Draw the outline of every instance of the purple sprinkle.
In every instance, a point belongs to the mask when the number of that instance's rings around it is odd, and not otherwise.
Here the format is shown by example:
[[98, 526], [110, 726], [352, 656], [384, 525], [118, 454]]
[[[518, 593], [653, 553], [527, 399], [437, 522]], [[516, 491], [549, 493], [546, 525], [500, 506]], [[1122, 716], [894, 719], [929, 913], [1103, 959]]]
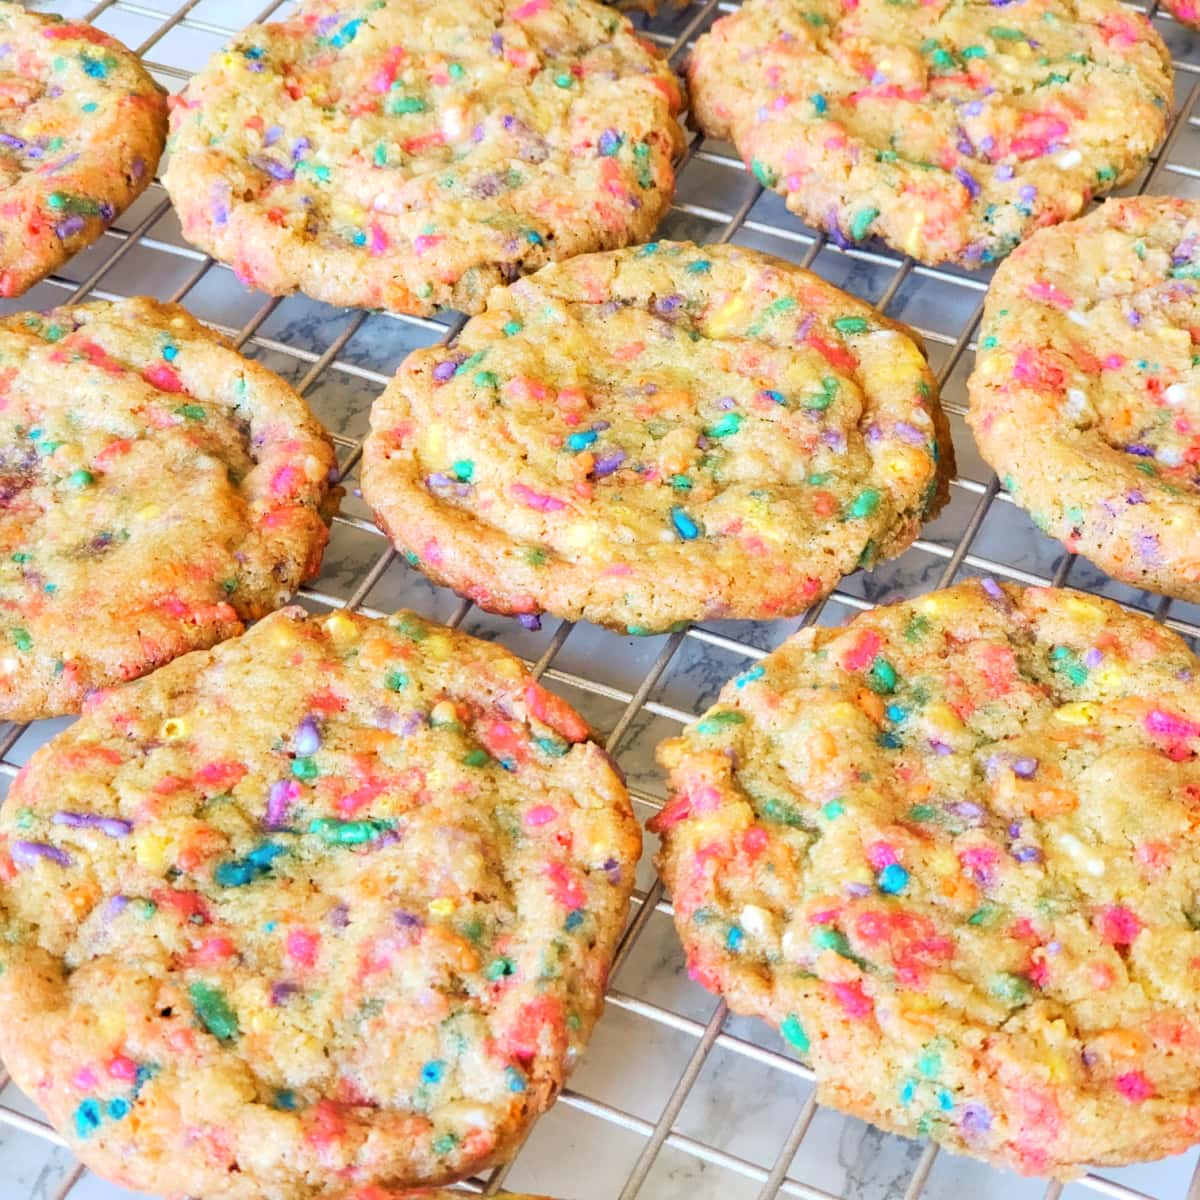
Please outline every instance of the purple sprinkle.
[[345, 904], [338, 904], [330, 913], [330, 922], [335, 928], [344, 929], [348, 927], [350, 923], [348, 908]]
[[616, 129], [610, 128], [605, 130], [600, 134], [597, 145], [600, 154], [604, 156], [610, 156], [615, 153], [621, 143], [621, 138], [619, 133]]
[[868, 427], [866, 435], [869, 442], [874, 443], [878, 442], [883, 436], [881, 427], [877, 423], [873, 423]]
[[13, 135], [6, 133], [0, 133], [0, 143], [19, 150], [24, 150], [27, 145], [26, 141]]
[[445, 488], [453, 486], [455, 482], [452, 478], [442, 472], [434, 472], [427, 476], [425, 482], [427, 487], [438, 488]]
[[869, 885], [862, 883], [850, 883], [846, 885], [844, 890], [851, 895], [861, 897], [871, 894], [872, 889]]
[[432, 374], [434, 379], [439, 382], [445, 382], [454, 376], [458, 365], [456, 361], [447, 359], [442, 361], [435, 365]]
[[400, 909], [396, 909], [393, 914], [394, 923], [401, 928], [418, 928], [423, 926], [425, 922], [421, 916], [408, 910]]
[[310, 756], [318, 750], [321, 744], [321, 734], [315, 719], [310, 715], [301, 720], [293, 741], [294, 750], [298, 756]]
[[276, 124], [268, 128], [265, 134], [264, 141], [264, 146], [269, 147], [274, 146], [284, 132], [281, 125]]
[[1141, 322], [1141, 315], [1135, 309], [1130, 309], [1126, 314], [1126, 318], [1129, 324], [1133, 327], [1139, 326]]
[[[1144, 493], [1139, 489], [1131, 489], [1126, 495], [1126, 503], [1134, 506], [1146, 503]], [[1109, 515], [1116, 515], [1115, 512]]]
[[735, 399], [730, 396], [719, 398], [715, 403], [717, 408], [721, 410], [726, 411], [733, 409], [736, 405]]
[[838, 222], [837, 209], [831, 207], [826, 222], [828, 235], [830, 239], [837, 248], [844, 250], [848, 249], [851, 244], [842, 232]]
[[1004, 599], [1004, 593], [999, 584], [991, 577], [983, 577], [980, 581], [981, 586], [988, 595], [994, 599]]
[[927, 740], [930, 748], [936, 755], [945, 756], [953, 752], [951, 746], [937, 739], [931, 739]]
[[277, 180], [288, 181], [294, 179], [295, 171], [266, 155], [250, 155], [249, 160], [253, 166], [264, 171]]
[[111, 920], [121, 913], [129, 905], [129, 898], [123, 895], [119, 894], [112, 897], [106, 906], [105, 913], [106, 918]]
[[604, 454], [595, 460], [592, 474], [598, 478], [606, 477], [617, 471], [626, 460], [628, 454], [622, 449], [618, 448]]
[[1178, 266], [1190, 261], [1195, 251], [1197, 239], [1195, 235], [1191, 235], [1178, 244], [1172, 254], [1172, 265]]
[[[983, 1134], [989, 1131], [991, 1124], [990, 1112], [983, 1106], [975, 1104], [969, 1104], [963, 1109], [960, 1121], [961, 1126], [965, 1132], [973, 1134]], [[996, 0], [991, 1], [996, 4]]]
[[998, 180], [1005, 181], [1011, 180], [1014, 175], [1014, 168], [1008, 164], [999, 164], [995, 170], [995, 176]]
[[55, 225], [55, 232], [59, 239], [64, 241], [81, 231], [85, 226], [85, 219], [78, 215], [73, 215]]
[[1056, 955], [1062, 952], [1062, 945], [1060, 941], [1056, 940], [1052, 940], [1046, 944], [1045, 949], [1049, 954]]
[[661, 315], [668, 315], [674, 312], [681, 306], [683, 299], [679, 294], [673, 294], [657, 299], [655, 306], [656, 311]]
[[611, 427], [611, 422], [604, 420], [600, 420], [592, 423], [591, 428], [594, 431], [599, 432], [603, 432]]
[[1030, 862], [1039, 861], [1043, 858], [1041, 850], [1033, 846], [1022, 846], [1014, 849], [1012, 852], [1013, 857], [1019, 862]]
[[610, 857], [603, 865], [603, 869], [606, 873], [610, 882], [614, 885], [619, 885], [621, 881], [622, 875], [621, 867], [618, 861]]
[[1105, 654], [1097, 648], [1093, 647], [1086, 652], [1084, 656], [1084, 663], [1089, 669], [1093, 669], [1098, 666], [1103, 660]]
[[295, 163], [300, 160], [304, 153], [308, 151], [311, 147], [311, 143], [307, 137], [300, 137], [294, 142], [292, 150], [292, 159]]
[[269, 789], [266, 816], [267, 828], [278, 829], [285, 825], [291, 803], [300, 796], [301, 790], [299, 783], [294, 780], [276, 780]]
[[1013, 761], [1012, 766], [1012, 770], [1014, 774], [1021, 778], [1027, 779], [1033, 777], [1038, 768], [1039, 762], [1037, 758], [1033, 757], [1022, 757]]
[[541, 628], [541, 620], [539, 615], [535, 613], [521, 613], [517, 615], [518, 621], [523, 628], [530, 631], [539, 631]]
[[228, 196], [230, 187], [226, 183], [219, 181], [212, 184], [210, 195], [210, 200], [214, 223], [218, 226], [223, 226], [227, 224], [229, 219]]
[[980, 195], [982, 189], [979, 184], [970, 173], [961, 168], [955, 168], [952, 173], [957, 180], [964, 186], [973, 200]]
[[917, 428], [909, 423], [901, 421], [895, 424], [894, 431], [903, 441], [913, 445], [924, 445], [926, 440], [925, 435]]
[[983, 107], [982, 102], [977, 99], [966, 104], [963, 108], [965, 115], [973, 117], [981, 114]]
[[96, 828], [110, 837], [116, 838], [128, 835], [133, 827], [130, 822], [119, 818], [107, 817], [96, 814], [61, 811], [55, 813], [52, 819], [53, 824], [67, 826], [73, 828]]
[[424, 725], [424, 716], [421, 712], [409, 712], [403, 719], [395, 731], [401, 736], [408, 736]]
[[1018, 194], [1019, 200], [1025, 204], [1031, 204], [1036, 196], [1036, 188], [1032, 185], [1027, 184], [1021, 187]]
[[1161, 560], [1158, 537], [1154, 534], [1144, 533], [1137, 537], [1138, 547], [1142, 560], [1151, 566], [1157, 566]]
[[13, 841], [11, 848], [11, 855], [13, 862], [22, 867], [32, 866], [39, 859], [45, 859], [64, 867], [72, 866], [72, 859], [65, 851], [44, 843], [24, 841]]
[[288, 982], [280, 982], [272, 985], [270, 993], [270, 1002], [273, 1007], [279, 1007], [285, 1004], [288, 1000], [300, 990], [295, 984]]
[[503, 46], [503, 37], [498, 33], [494, 33], [491, 38], [490, 45], [493, 52], [498, 54], [502, 52]]
[[983, 815], [984, 811], [980, 805], [967, 801], [960, 801], [951, 806], [951, 810], [966, 820], [974, 821], [980, 819]]
[[1022, 827], [1020, 821], [1011, 821], [1008, 827], [1008, 836], [1014, 839], [1019, 838]]
[[1128, 454], [1140, 457], [1148, 457], [1152, 458], [1156, 455], [1153, 447], [1144, 443], [1132, 443], [1126, 445], [1125, 449]]
[[79, 153], [74, 153], [56, 163], [51, 166], [44, 167], [44, 172], [49, 175], [55, 174], [74, 163], [79, 157]]

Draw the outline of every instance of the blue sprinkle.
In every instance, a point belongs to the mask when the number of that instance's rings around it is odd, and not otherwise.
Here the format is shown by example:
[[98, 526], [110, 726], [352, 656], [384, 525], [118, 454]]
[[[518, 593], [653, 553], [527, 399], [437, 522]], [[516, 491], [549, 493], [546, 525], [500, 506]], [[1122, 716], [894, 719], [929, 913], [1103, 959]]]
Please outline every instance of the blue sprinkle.
[[757, 665], [736, 677], [735, 684], [737, 688], [741, 689], [760, 678], [765, 674], [765, 668], [761, 665]]
[[569, 913], [564, 924], [565, 931], [570, 932], [578, 928], [583, 923], [583, 911], [579, 909], [575, 909]]
[[895, 894], [903, 891], [908, 885], [910, 878], [909, 872], [898, 863], [892, 863], [883, 868], [878, 874], [877, 881], [880, 890], [889, 894]]
[[422, 1081], [429, 1084], [437, 1083], [441, 1081], [445, 1073], [446, 1063], [442, 1060], [431, 1060], [424, 1065], [421, 1073]]
[[120, 1120], [124, 1118], [130, 1110], [130, 1105], [125, 1099], [118, 1097], [109, 1101], [107, 1105], [107, 1113], [110, 1118], [116, 1120]]
[[679, 536], [685, 540], [693, 540], [698, 537], [700, 531], [698, 525], [680, 507], [673, 507], [670, 511], [672, 524]]
[[950, 1111], [953, 1107], [953, 1099], [950, 1093], [946, 1089], [941, 1089], [937, 1096], [937, 1102], [940, 1109], [944, 1111]]
[[74, 1120], [77, 1135], [81, 1138], [86, 1138], [99, 1128], [102, 1118], [102, 1110], [97, 1100], [89, 1098], [81, 1102], [75, 1113]]
[[278, 1109], [284, 1111], [294, 1111], [298, 1106], [297, 1098], [292, 1090], [284, 1088], [276, 1090], [274, 1098], [274, 1106]]
[[178, 354], [178, 348], [173, 345], [166, 345], [162, 351], [162, 357], [169, 362], [173, 362], [176, 358]]
[[509, 1065], [506, 1069], [506, 1077], [509, 1090], [515, 1093], [525, 1092], [527, 1086], [525, 1078], [519, 1069]]
[[815, 93], [810, 96], [810, 100], [817, 115], [824, 115], [828, 108], [826, 97], [820, 93]]
[[737, 951], [740, 947], [744, 940], [745, 935], [743, 930], [739, 927], [735, 925], [730, 927], [726, 940], [727, 948], [731, 951]]
[[914, 1080], [907, 1080], [900, 1091], [900, 1099], [902, 1103], [906, 1105], [912, 1102], [915, 1094], [915, 1089], [916, 1085]]
[[593, 430], [572, 433], [567, 439], [567, 445], [570, 450], [577, 453], [584, 450], [598, 440], [598, 433]]
[[88, 76], [101, 79], [106, 78], [108, 71], [106, 64], [102, 60], [86, 55], [82, 55], [81, 58], [84, 71]]

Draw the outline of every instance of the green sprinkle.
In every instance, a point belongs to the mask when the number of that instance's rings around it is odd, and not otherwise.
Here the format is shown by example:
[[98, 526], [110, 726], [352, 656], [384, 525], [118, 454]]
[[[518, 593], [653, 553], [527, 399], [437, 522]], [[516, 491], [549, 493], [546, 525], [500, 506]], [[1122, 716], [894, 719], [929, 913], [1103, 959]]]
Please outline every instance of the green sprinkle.
[[564, 757], [568, 752], [571, 746], [566, 740], [550, 737], [537, 738], [535, 743], [541, 751], [551, 757]]
[[858, 334], [867, 331], [869, 324], [866, 318], [849, 316], [835, 319], [832, 323], [834, 328], [839, 332], [845, 334]]
[[924, 822], [932, 820], [936, 817], [937, 811], [932, 805], [918, 804], [911, 807], [908, 813], [909, 818], [915, 821]]
[[82, 468], [78, 468], [66, 477], [65, 481], [66, 486], [73, 489], [78, 490], [91, 486], [95, 481], [94, 475], [89, 470]]
[[502, 956], [493, 960], [488, 966], [485, 973], [487, 978], [492, 981], [511, 976], [515, 973], [516, 967], [511, 959]]
[[829, 820], [833, 820], [845, 813], [845, 805], [839, 800], [833, 800], [826, 803], [822, 808], [822, 814]]
[[311, 757], [306, 756], [293, 759], [291, 766], [292, 775], [303, 780], [311, 780], [317, 777], [320, 772], [315, 760]]
[[735, 711], [719, 711], [711, 714], [697, 724], [696, 731], [701, 734], [708, 735], [719, 733], [725, 726], [743, 724], [746, 719], [744, 715]]
[[1013, 1006], [1020, 1006], [1029, 1002], [1031, 995], [1031, 985], [1024, 976], [1009, 972], [1000, 972], [993, 976], [989, 983], [989, 993], [998, 999]]
[[476, 768], [486, 766], [491, 760], [491, 756], [484, 750], [480, 748], [472, 749], [464, 758], [463, 760], [464, 765]]
[[850, 947], [845, 935], [839, 931], [825, 926], [818, 926], [812, 933], [812, 942], [818, 948], [824, 950], [833, 950], [844, 957], [850, 957]]
[[192, 984], [189, 988], [189, 995], [198, 1020], [205, 1029], [220, 1041], [230, 1041], [238, 1036], [239, 1032], [238, 1020], [236, 1015], [221, 992], [211, 985], [201, 981]]
[[426, 101], [418, 97], [397, 97], [391, 100], [388, 107], [391, 114], [396, 115], [425, 112], [429, 107]]
[[1021, 41], [1025, 40], [1025, 35], [1018, 29], [1007, 27], [994, 26], [988, 29], [988, 34], [996, 40], [1005, 41]]
[[715, 424], [704, 430], [705, 435], [712, 438], [723, 438], [737, 433], [741, 426], [743, 417], [739, 414], [734, 412], [728, 412]]
[[867, 679], [867, 686], [873, 691], [879, 694], [891, 694], [895, 689], [897, 681], [897, 674], [894, 667], [885, 659], [881, 656], [876, 656]]
[[408, 677], [403, 671], [397, 670], [390, 670], [385, 677], [385, 687], [391, 691], [398, 692], [407, 687], [409, 681]]
[[881, 497], [879, 490], [868, 488], [862, 491], [851, 504], [849, 511], [851, 516], [859, 519], [867, 517], [874, 513], [878, 507]]
[[778, 181], [778, 174], [756, 157], [751, 164], [751, 169], [758, 182], [765, 188], [773, 188]]
[[475, 374], [473, 381], [476, 386], [495, 388], [499, 387], [499, 378], [494, 372], [488, 371], [480, 371]]
[[474, 472], [474, 464], [472, 460], [463, 459], [454, 462], [451, 469], [456, 478], [461, 482], [471, 482]]
[[521, 322], [514, 319], [505, 323], [502, 330], [505, 336], [511, 337], [520, 332], [523, 327]]
[[196, 404], [185, 404], [178, 407], [174, 410], [177, 415], [181, 415], [189, 420], [196, 421], [202, 421], [206, 419], [206, 411], [203, 406]]
[[434, 1139], [432, 1146], [435, 1153], [439, 1155], [447, 1155], [452, 1151], [458, 1140], [455, 1134], [447, 1132]]
[[693, 482], [687, 475], [673, 475], [670, 481], [672, 487], [677, 490], [689, 490], [693, 487]]
[[780, 1031], [785, 1040], [801, 1054], [808, 1054], [810, 1047], [810, 1040], [795, 1014], [789, 1014], [780, 1025]]
[[879, 209], [871, 207], [859, 210], [853, 218], [850, 227], [850, 236], [856, 241], [861, 240], [866, 234], [870, 226], [879, 215]]
[[571, 87], [573, 82], [573, 77], [568, 73], [563, 72], [555, 76], [554, 81], [557, 87], [565, 89]]
[[460, 63], [455, 62], [450, 64], [447, 70], [451, 78], [458, 79], [462, 78], [465, 74], [465, 70]]
[[987, 52], [984, 47], [977, 45], [974, 45], [963, 48], [960, 52], [961, 57], [967, 60], [986, 57]]
[[13, 629], [11, 633], [12, 640], [17, 649], [23, 652], [27, 652], [33, 649], [33, 640], [27, 630], [19, 627]]
[[11, 555], [11, 561], [21, 564], [25, 563], [31, 560], [32, 556], [31, 554], [23, 552], [16, 552]]
[[357, 845], [372, 841], [391, 828], [390, 822], [374, 819], [352, 820], [343, 820], [335, 818], [318, 818], [311, 821], [308, 831], [328, 844], [339, 845]]

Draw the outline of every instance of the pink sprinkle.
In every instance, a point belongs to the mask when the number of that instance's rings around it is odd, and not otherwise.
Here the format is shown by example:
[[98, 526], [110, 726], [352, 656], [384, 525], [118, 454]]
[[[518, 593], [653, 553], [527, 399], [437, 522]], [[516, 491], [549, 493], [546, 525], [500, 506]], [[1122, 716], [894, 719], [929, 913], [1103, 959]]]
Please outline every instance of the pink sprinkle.
[[619, 577], [632, 574], [632, 567], [624, 563], [617, 563], [609, 566], [602, 572], [606, 576]]
[[966, 849], [960, 852], [958, 856], [963, 869], [973, 876], [976, 883], [989, 883], [998, 855], [997, 851], [992, 846], [980, 846]]
[[541, 805], [531, 809], [525, 814], [524, 822], [527, 826], [536, 827], [543, 825], [553, 820], [559, 814], [554, 807], [547, 805]]
[[850, 671], [857, 671], [862, 670], [871, 665], [881, 645], [880, 635], [873, 631], [866, 631], [860, 637], [854, 647], [843, 654], [841, 662], [843, 669]]
[[1118, 354], [1112, 354], [1103, 359], [1103, 365], [1105, 369], [1114, 370], [1120, 369], [1124, 364], [1125, 360], [1124, 357]]
[[185, 389], [184, 384], [175, 370], [166, 363], [157, 363], [143, 370], [143, 377], [150, 383], [161, 391], [171, 393], [183, 393]]
[[1127, 946], [1132, 944], [1143, 927], [1141, 922], [1132, 911], [1121, 905], [1105, 906], [1097, 915], [1096, 920], [1099, 933], [1104, 940], [1113, 946]]
[[810, 924], [822, 925], [831, 923], [837, 919], [839, 909], [828, 909], [813, 912], [809, 917]]
[[689, 786], [688, 795], [692, 812], [697, 813], [710, 812], [714, 811], [720, 806], [721, 798], [720, 794], [715, 787], [709, 784]]
[[286, 941], [286, 947], [289, 957], [300, 965], [310, 967], [315, 964], [320, 940], [319, 935], [311, 931], [303, 929], [292, 929], [288, 934]]
[[873, 868], [880, 870], [899, 861], [894, 847], [884, 842], [876, 842], [867, 848], [867, 857]]
[[829, 985], [848, 1016], [857, 1020], [865, 1019], [873, 1014], [873, 1001], [863, 992], [861, 984], [857, 982], [845, 983], [834, 982]]
[[765, 850], [769, 840], [767, 832], [762, 826], [754, 825], [749, 828], [743, 836], [742, 843], [746, 852], [752, 856], [756, 856]]
[[443, 556], [437, 543], [434, 539], [430, 539], [425, 543], [420, 556], [423, 560], [431, 565], [436, 566], [441, 564], [443, 560]]
[[423, 255], [426, 251], [435, 247], [444, 239], [442, 235], [420, 235], [413, 240], [413, 250], [418, 255]]
[[1189, 738], [1200, 736], [1200, 726], [1193, 722], [1177, 714], [1170, 713], [1160, 709], [1152, 709], [1144, 718], [1145, 727], [1151, 733], [1170, 737]]
[[290, 464], [286, 464], [276, 471], [270, 482], [270, 491], [273, 496], [278, 498], [292, 493], [303, 478], [302, 474], [298, 468]]
[[107, 1073], [113, 1078], [131, 1082], [136, 1081], [137, 1071], [137, 1065], [135, 1061], [124, 1055], [117, 1055], [107, 1064]]
[[370, 224], [370, 251], [372, 255], [379, 256], [386, 252], [389, 246], [389, 239], [377, 221]]
[[85, 1067], [77, 1071], [72, 1079], [74, 1086], [82, 1090], [89, 1090], [95, 1086], [98, 1081], [94, 1070], [90, 1067]]
[[1074, 308], [1073, 299], [1054, 285], [1046, 281], [1039, 281], [1028, 286], [1027, 293], [1031, 298], [1044, 300], [1051, 305], [1067, 310]]
[[1141, 1071], [1131, 1071], [1117, 1077], [1114, 1084], [1121, 1094], [1134, 1103], [1140, 1103], [1154, 1095], [1155, 1090], [1152, 1084]]
[[512, 484], [511, 491], [516, 498], [528, 507], [543, 512], [559, 511], [566, 508], [566, 503], [560, 499], [541, 493], [536, 492], [521, 483]]
[[562, 863], [551, 863], [546, 869], [546, 874], [551, 882], [551, 889], [556, 900], [565, 907], [572, 910], [584, 907], [586, 902], [586, 896], [579, 882]]
[[525, 20], [544, 10], [548, 7], [549, 0], [528, 0], [527, 3], [512, 11], [511, 15], [513, 19], [520, 21]]

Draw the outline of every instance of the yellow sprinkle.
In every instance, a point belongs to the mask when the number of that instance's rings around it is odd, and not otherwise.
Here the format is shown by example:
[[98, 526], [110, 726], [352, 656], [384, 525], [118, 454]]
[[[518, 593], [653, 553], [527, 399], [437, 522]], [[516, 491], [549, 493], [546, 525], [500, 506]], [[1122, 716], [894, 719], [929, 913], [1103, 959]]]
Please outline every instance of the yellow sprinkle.
[[186, 737], [190, 731], [190, 724], [185, 718], [168, 718], [162, 722], [159, 728], [159, 736], [168, 740], [176, 740]]
[[715, 337], [721, 337], [728, 333], [749, 310], [749, 303], [745, 297], [739, 294], [729, 300], [714, 312], [709, 319], [709, 335]]
[[503, 677], [513, 679], [521, 678], [524, 674], [523, 665], [505, 653], [496, 657], [493, 661], [492, 666], [495, 673]]
[[352, 618], [340, 610], [330, 615], [324, 622], [324, 628], [336, 645], [348, 644], [357, 640], [359, 633], [358, 627]]
[[905, 241], [905, 251], [909, 254], [915, 256], [921, 247], [922, 231], [924, 215], [921, 211], [917, 215], [918, 219], [914, 223], [913, 227]]
[[931, 594], [917, 602], [917, 607], [925, 614], [941, 616], [952, 616], [962, 612], [966, 603], [965, 599], [951, 595], [940, 595]]
[[1091, 621], [1102, 620], [1104, 615], [1104, 611], [1101, 606], [1092, 601], [1076, 596], [1068, 596], [1064, 602], [1064, 607], [1073, 615], [1079, 618]]
[[430, 714], [431, 724], [452, 724], [458, 722], [458, 714], [455, 704], [448, 700], [442, 700], [435, 705]]
[[451, 915], [456, 910], [457, 906], [453, 899], [446, 897], [441, 897], [433, 900], [429, 903], [428, 908], [429, 912], [435, 916], [444, 917]]
[[1127, 672], [1121, 667], [1115, 664], [1109, 664], [1092, 673], [1090, 681], [1103, 694], [1107, 695], [1116, 690], [1127, 678]]
[[964, 728], [961, 720], [950, 706], [941, 702], [936, 702], [928, 704], [924, 711], [925, 717], [940, 730], [955, 733], [961, 732]]
[[443, 426], [435, 423], [427, 427], [421, 440], [421, 455], [428, 462], [441, 463], [445, 457], [445, 438]]
[[1054, 714], [1055, 719], [1065, 724], [1075, 726], [1082, 726], [1094, 723], [1098, 709], [1096, 704], [1089, 702], [1072, 702], [1059, 707]]
[[141, 519], [148, 520], [157, 517], [161, 512], [160, 506], [156, 504], [150, 504], [139, 509], [136, 515]]
[[885, 470], [890, 474], [901, 479], [911, 479], [923, 474], [927, 469], [929, 459], [926, 455], [915, 449], [906, 448], [895, 451], [884, 459]]
[[422, 646], [423, 653], [437, 661], [448, 661], [453, 651], [453, 645], [451, 639], [444, 634], [432, 634], [427, 637]]
[[168, 840], [160, 835], [144, 830], [136, 836], [135, 853], [138, 864], [153, 873], [161, 873], [166, 866], [167, 856]]

